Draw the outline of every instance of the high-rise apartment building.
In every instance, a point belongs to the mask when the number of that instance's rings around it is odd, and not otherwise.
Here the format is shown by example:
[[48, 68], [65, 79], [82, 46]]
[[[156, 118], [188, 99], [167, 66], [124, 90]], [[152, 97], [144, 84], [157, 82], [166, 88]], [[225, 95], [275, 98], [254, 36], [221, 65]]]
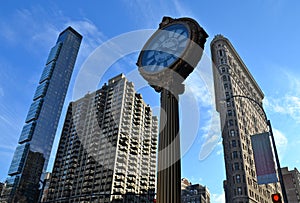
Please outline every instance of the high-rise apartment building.
[[294, 203], [300, 203], [300, 174], [296, 167], [292, 170], [288, 170], [288, 167], [285, 167], [281, 169], [283, 177], [285, 187], [287, 194], [287, 198], [289, 202]]
[[158, 127], [158, 121], [157, 117], [152, 115], [152, 111], [150, 107], [144, 103], [141, 95], [135, 92], [133, 83], [128, 81], [122, 74], [111, 79], [98, 90], [85, 96], [77, 101], [70, 103], [65, 120], [53, 169], [47, 202], [149, 202], [153, 202], [155, 188], [156, 166], [156, 158]]
[[50, 154], [58, 123], [70, 80], [81, 42], [82, 36], [72, 28], [68, 26], [59, 36], [55, 46], [51, 49], [36, 90], [28, 113], [13, 158], [11, 165], [8, 172], [9, 177], [7, 178], [5, 188], [2, 193], [1, 202], [36, 202], [39, 197], [40, 180], [41, 182], [43, 174], [46, 170]]
[[220, 113], [224, 154], [226, 173], [226, 181], [224, 181], [224, 186], [226, 202], [231, 203], [240, 203], [257, 202], [264, 203], [271, 202], [271, 194], [281, 190], [279, 184], [258, 185], [251, 142], [251, 135], [267, 132], [268, 129], [264, 115], [261, 108], [250, 99], [239, 97], [232, 97], [238, 95], [248, 97], [261, 104], [264, 97], [263, 93], [244, 63], [228, 39], [218, 34], [211, 43], [211, 52], [213, 64], [213, 72], [215, 88], [216, 109]]

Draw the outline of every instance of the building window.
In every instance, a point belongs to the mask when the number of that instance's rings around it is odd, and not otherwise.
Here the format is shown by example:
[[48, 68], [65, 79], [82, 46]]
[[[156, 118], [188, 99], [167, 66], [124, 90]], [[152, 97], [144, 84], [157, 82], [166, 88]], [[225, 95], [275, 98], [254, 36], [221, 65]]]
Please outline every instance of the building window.
[[227, 107], [230, 107], [231, 106], [231, 102], [227, 102]]
[[228, 86], [229, 87], [227, 83], [224, 84], [224, 89], [227, 90], [228, 90]]
[[239, 163], [234, 163], [234, 170], [239, 170]]
[[229, 92], [225, 92], [225, 95], [228, 100], [229, 97]]
[[228, 126], [233, 126], [234, 123], [232, 119], [231, 118], [228, 122]]
[[238, 195], [242, 195], [242, 188], [240, 187], [237, 188], [237, 193]]
[[232, 154], [233, 159], [234, 159], [238, 158], [238, 154], [237, 151], [234, 151]]
[[237, 145], [236, 144], [236, 140], [232, 140], [232, 147], [236, 147]]
[[226, 62], [224, 58], [221, 58], [220, 62], [221, 60], [221, 64], [226, 64]]
[[235, 135], [235, 130], [231, 129], [230, 132], [230, 134], [233, 138]]
[[221, 50], [219, 50], [219, 56], [223, 57], [221, 56], [223, 56], [223, 51]]
[[237, 183], [241, 183], [241, 179], [240, 175], [236, 175], [236, 181]]

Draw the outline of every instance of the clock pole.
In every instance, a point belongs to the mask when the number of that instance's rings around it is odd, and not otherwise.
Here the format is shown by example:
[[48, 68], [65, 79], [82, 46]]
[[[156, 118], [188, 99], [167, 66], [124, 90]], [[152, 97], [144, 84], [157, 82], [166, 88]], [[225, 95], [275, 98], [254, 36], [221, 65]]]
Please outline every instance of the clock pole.
[[161, 104], [160, 127], [159, 141], [158, 152], [158, 166], [157, 189], [157, 203], [166, 203], [170, 202], [175, 203], [181, 203], [181, 173], [180, 144], [179, 121], [179, 109], [178, 105], [179, 101], [179, 94], [182, 94], [184, 91], [184, 85], [180, 83], [174, 83], [179, 80], [174, 80], [174, 78], [170, 78], [169, 85], [163, 86], [169, 88], [161, 88], [161, 93], [160, 98]]
[[181, 170], [180, 147], [179, 122], [179, 114], [178, 103], [179, 95], [184, 92], [184, 87], [183, 82], [194, 69], [201, 58], [205, 43], [208, 36], [202, 27], [194, 20], [190, 18], [185, 18], [173, 19], [169, 17], [164, 17], [157, 30], [148, 40], [140, 53], [138, 60], [137, 65], [141, 74], [156, 91], [161, 93], [160, 131], [159, 136], [157, 179], [157, 203], [181, 203]]

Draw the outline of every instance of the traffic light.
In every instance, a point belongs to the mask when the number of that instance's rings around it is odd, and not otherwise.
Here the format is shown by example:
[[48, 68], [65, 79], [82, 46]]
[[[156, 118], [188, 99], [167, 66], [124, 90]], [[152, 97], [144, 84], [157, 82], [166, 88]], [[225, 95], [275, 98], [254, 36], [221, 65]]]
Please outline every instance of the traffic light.
[[271, 199], [272, 197], [272, 202], [275, 203], [282, 203], [281, 195], [278, 193], [274, 193], [276, 194], [272, 194]]

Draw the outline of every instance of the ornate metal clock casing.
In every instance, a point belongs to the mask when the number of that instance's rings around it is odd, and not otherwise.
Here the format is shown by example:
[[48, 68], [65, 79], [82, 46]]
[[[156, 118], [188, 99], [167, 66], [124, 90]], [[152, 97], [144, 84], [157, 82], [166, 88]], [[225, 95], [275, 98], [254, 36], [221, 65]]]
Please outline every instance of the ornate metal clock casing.
[[141, 74], [149, 83], [152, 86], [158, 91], [166, 84], [162, 83], [166, 80], [168, 75], [173, 71], [181, 76], [181, 82], [187, 78], [201, 58], [205, 42], [208, 35], [201, 26], [194, 20], [190, 18], [185, 18], [173, 19], [165, 16], [159, 26], [159, 28], [148, 40], [140, 53], [137, 64]]

